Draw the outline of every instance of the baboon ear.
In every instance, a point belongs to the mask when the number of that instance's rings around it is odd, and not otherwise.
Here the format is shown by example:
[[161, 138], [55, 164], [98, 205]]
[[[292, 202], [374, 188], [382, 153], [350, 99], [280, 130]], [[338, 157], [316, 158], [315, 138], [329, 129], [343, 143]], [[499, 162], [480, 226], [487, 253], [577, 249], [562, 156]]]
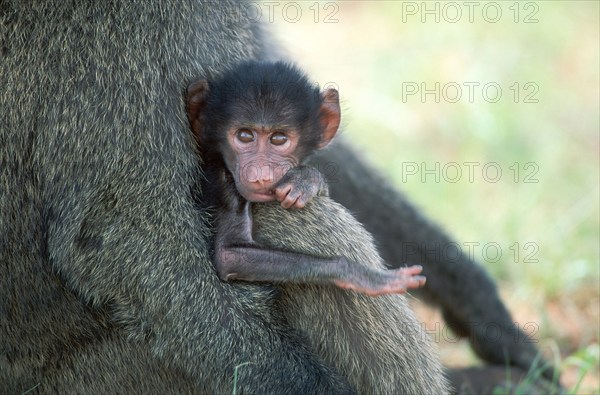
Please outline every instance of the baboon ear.
[[193, 132], [197, 140], [199, 140], [204, 118], [203, 110], [205, 108], [209, 91], [209, 85], [207, 80], [200, 80], [190, 84], [187, 89], [187, 112], [189, 121]]
[[336, 134], [340, 124], [341, 116], [341, 112], [339, 102], [339, 95], [337, 89], [329, 88], [321, 93], [321, 105], [319, 113], [319, 117], [322, 130], [321, 139], [316, 148], [324, 148], [330, 143]]

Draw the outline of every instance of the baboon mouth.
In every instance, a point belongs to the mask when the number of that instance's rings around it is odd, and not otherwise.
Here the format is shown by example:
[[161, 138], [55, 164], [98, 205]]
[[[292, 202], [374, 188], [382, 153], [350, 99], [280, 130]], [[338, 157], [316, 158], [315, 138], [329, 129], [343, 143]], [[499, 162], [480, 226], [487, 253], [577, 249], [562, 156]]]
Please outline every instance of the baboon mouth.
[[271, 201], [275, 199], [275, 195], [273, 191], [271, 190], [267, 190], [269, 191], [249, 191], [244, 194], [246, 199], [252, 202], [264, 202]]

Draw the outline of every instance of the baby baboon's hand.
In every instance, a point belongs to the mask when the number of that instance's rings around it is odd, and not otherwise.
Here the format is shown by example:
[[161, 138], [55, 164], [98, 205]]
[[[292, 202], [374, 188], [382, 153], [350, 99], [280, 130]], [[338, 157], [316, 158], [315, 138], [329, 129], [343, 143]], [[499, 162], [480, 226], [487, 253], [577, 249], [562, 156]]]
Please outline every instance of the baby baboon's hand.
[[424, 285], [426, 280], [424, 276], [420, 275], [422, 271], [422, 266], [418, 265], [392, 270], [381, 269], [366, 274], [358, 272], [346, 279], [339, 279], [333, 280], [334, 284], [341, 288], [348, 289], [371, 296], [378, 296], [388, 294], [400, 294], [404, 293], [409, 289], [419, 288]]
[[314, 196], [319, 195], [327, 194], [327, 186], [322, 176], [318, 170], [308, 166], [301, 166], [291, 169], [286, 173], [276, 185], [274, 189], [277, 201], [281, 202], [281, 206], [286, 209], [292, 208], [297, 209], [303, 208]]

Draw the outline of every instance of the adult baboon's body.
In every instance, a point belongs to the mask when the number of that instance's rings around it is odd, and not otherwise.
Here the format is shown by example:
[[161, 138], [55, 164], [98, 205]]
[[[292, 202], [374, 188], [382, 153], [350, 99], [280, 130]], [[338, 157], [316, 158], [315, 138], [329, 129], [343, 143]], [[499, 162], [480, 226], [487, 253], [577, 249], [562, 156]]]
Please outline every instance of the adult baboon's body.
[[[181, 95], [189, 80], [244, 59], [269, 58], [268, 41], [258, 25], [249, 22], [234, 1], [208, 2], [25, 2], [0, 1], [0, 269], [0, 390], [19, 393], [34, 388], [44, 392], [150, 392], [217, 391], [231, 389], [233, 367], [248, 362], [252, 368], [238, 370], [238, 385], [249, 392], [268, 393], [284, 386], [293, 392], [350, 391], [348, 380], [324, 363], [279, 314], [271, 287], [222, 284], [214, 273], [207, 253], [205, 216], [194, 203], [200, 175]], [[444, 307], [447, 316], [460, 323], [472, 321], [499, 322], [508, 330], [511, 321], [486, 275], [466, 260], [459, 269], [445, 267], [444, 262], [424, 261], [429, 286], [424, 292]], [[352, 172], [368, 172], [363, 182], [376, 176], [357, 161], [350, 170], [340, 166], [342, 182], [331, 184], [332, 194], [357, 212], [382, 243], [384, 255], [395, 264], [397, 240], [389, 244], [389, 238], [409, 240], [406, 228], [424, 240], [447, 240], [421, 218], [391, 189], [367, 200], [343, 198], [355, 186], [361, 196], [365, 187], [354, 182]], [[501, 355], [505, 345], [474, 341], [483, 357]], [[474, 298], [454, 277], [456, 270], [461, 270], [461, 281], [473, 281], [486, 292]], [[366, 207], [385, 209], [387, 219], [397, 217], [399, 222], [380, 223], [381, 214], [367, 215]], [[327, 162], [341, 155], [348, 164], [345, 145], [322, 157]], [[456, 288], [465, 289], [451, 298], [445, 298]], [[510, 357], [526, 354], [507, 348]]]

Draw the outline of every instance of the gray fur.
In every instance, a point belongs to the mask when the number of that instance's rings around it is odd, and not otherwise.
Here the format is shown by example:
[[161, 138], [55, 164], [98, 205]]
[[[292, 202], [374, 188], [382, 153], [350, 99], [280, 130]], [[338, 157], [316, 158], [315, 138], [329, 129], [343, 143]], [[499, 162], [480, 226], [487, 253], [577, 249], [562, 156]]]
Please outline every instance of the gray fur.
[[[318, 350], [318, 355], [349, 380], [361, 394], [442, 394], [448, 392], [448, 386], [443, 377], [441, 366], [428, 338], [410, 309], [404, 296], [388, 295], [375, 298], [343, 290], [333, 286], [281, 285], [282, 296], [278, 304], [282, 312], [293, 327], [299, 329], [308, 339], [309, 344]], [[270, 247], [313, 255], [332, 257], [342, 255], [355, 262], [374, 267], [383, 267], [383, 263], [375, 247], [371, 236], [349, 213], [345, 208], [326, 197], [317, 196], [301, 211], [283, 210], [277, 203], [253, 205], [255, 240]]]

